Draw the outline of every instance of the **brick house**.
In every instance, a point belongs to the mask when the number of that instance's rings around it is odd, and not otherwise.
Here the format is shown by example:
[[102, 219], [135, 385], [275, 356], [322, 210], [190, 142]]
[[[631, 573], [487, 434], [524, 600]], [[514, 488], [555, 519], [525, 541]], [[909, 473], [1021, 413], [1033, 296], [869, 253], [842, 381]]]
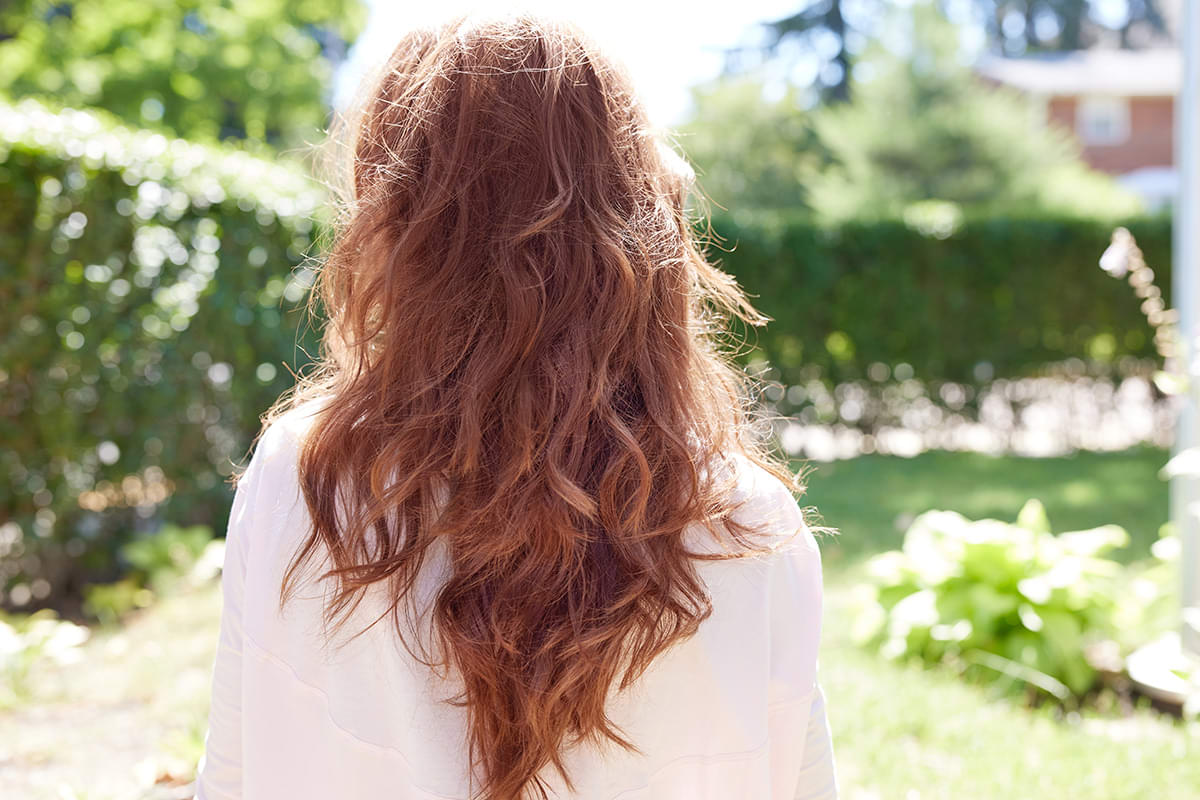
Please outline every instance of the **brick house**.
[[1072, 131], [1082, 146], [1083, 157], [1092, 167], [1115, 176], [1120, 183], [1142, 196], [1151, 209], [1170, 203], [1177, 190], [1177, 174], [1174, 168], [1174, 101], [1181, 79], [1181, 61], [1178, 49], [1161, 48], [1142, 50], [1097, 49], [1045, 54], [1017, 58], [987, 57], [976, 68], [985, 79], [1020, 90], [1040, 103], [1046, 121]]

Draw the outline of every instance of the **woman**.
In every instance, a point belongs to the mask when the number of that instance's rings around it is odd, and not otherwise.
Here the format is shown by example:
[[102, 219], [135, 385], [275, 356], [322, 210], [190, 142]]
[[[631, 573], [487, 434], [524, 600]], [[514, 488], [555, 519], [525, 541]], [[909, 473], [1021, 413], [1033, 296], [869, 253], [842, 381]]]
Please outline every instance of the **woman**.
[[237, 490], [227, 538], [223, 613], [209, 730], [198, 782], [199, 799], [258, 798], [701, 800], [835, 797], [834, 763], [817, 671], [822, 596], [820, 551], [792, 492], [796, 480], [749, 432], [744, 379], [719, 345], [730, 317], [762, 323], [730, 277], [705, 262], [684, 209], [689, 177], [650, 129], [625, 75], [569, 25], [520, 16], [496, 20], [463, 19], [403, 37], [353, 124], [352, 195], [314, 292], [328, 318], [319, 367], [273, 408]]

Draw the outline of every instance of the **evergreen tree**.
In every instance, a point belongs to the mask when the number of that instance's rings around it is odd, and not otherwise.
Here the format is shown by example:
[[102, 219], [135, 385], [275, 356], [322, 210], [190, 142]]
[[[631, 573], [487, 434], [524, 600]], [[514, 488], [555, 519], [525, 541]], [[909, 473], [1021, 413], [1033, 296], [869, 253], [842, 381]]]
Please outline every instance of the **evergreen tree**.
[[1114, 32], [1097, 19], [1095, 0], [976, 0], [976, 5], [983, 19], [990, 41], [996, 50], [1010, 54], [1044, 51], [1065, 51], [1089, 48], [1101, 42], [1105, 36], [1114, 34], [1121, 46], [1132, 47], [1138, 39], [1167, 38], [1168, 24], [1163, 11], [1163, 0], [1125, 0], [1124, 20]]

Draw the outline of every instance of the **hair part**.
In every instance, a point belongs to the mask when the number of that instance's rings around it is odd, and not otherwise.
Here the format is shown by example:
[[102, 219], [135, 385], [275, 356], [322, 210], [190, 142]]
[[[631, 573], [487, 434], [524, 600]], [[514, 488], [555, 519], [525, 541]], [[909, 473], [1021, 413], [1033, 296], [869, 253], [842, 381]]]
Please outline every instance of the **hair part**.
[[[317, 365], [263, 417], [266, 424], [308, 399], [327, 398], [300, 450], [298, 474], [313, 526], [289, 565], [279, 598], [285, 606], [304, 567], [324, 552], [335, 587], [325, 621], [344, 625], [369, 585], [386, 582], [397, 634], [421, 661], [462, 681], [458, 701], [468, 709], [470, 758], [484, 799], [507, 800], [548, 795], [542, 769], [552, 765], [570, 786], [563, 749], [582, 740], [636, 749], [606, 714], [606, 698], [633, 682], [661, 652], [694, 633], [712, 609], [696, 561], [759, 552], [753, 529], [734, 520], [734, 472], [718, 468], [739, 452], [802, 494], [798, 478], [753, 435], [749, 376], [734, 366], [726, 344], [730, 323], [764, 324], [734, 280], [705, 260], [684, 203], [693, 187], [687, 166], [651, 128], [626, 74], [571, 25], [528, 16], [478, 20], [465, 17], [404, 35], [343, 132], [351, 135], [345, 204], [310, 300], [309, 310], [326, 318]], [[430, 643], [416, 642], [410, 591], [435, 542], [449, 555], [449, 575], [429, 608]], [[690, 551], [684, 532], [699, 522], [724, 546], [723, 556]]]

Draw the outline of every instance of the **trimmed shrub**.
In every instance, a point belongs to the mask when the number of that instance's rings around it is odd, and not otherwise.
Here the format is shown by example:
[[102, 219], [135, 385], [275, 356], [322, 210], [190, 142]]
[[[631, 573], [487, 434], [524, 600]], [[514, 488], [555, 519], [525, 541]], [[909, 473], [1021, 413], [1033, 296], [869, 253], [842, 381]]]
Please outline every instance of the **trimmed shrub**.
[[232, 496], [224, 480], [245, 455], [263, 410], [291, 384], [296, 355], [315, 346], [302, 306], [314, 273], [305, 264], [326, 193], [297, 166], [265, 161], [230, 148], [209, 147], [118, 126], [99, 112], [58, 111], [28, 101], [0, 107], [0, 295], [6, 312], [0, 316], [0, 597], [7, 605], [44, 605], [64, 594], [79, 597], [84, 581], [116, 577], [118, 547], [138, 533], [158, 529], [164, 520], [223, 529]]
[[[710, 249], [775, 322], [752, 334], [759, 351], [752, 357], [770, 362], [785, 385], [818, 378], [828, 383], [864, 379], [871, 364], [909, 364], [913, 375], [922, 381], [976, 383], [984, 379], [1026, 377], [1044, 364], [1072, 359], [1113, 365], [1123, 357], [1154, 358], [1152, 334], [1131, 291], [1098, 268], [1098, 261], [1109, 242], [1113, 224], [1092, 220], [993, 218], [939, 221], [917, 217], [904, 221], [856, 222], [828, 229], [799, 217], [713, 215], [712, 228], [720, 238]], [[1167, 218], [1157, 217], [1124, 222], [1137, 239], [1161, 286], [1170, 286], [1170, 227]]]

